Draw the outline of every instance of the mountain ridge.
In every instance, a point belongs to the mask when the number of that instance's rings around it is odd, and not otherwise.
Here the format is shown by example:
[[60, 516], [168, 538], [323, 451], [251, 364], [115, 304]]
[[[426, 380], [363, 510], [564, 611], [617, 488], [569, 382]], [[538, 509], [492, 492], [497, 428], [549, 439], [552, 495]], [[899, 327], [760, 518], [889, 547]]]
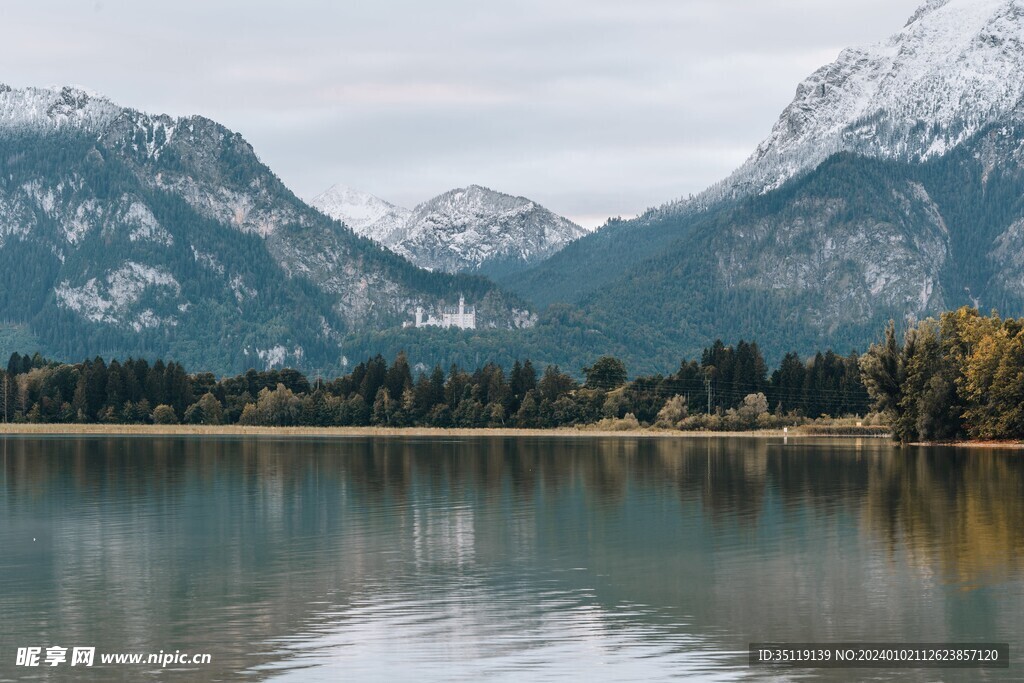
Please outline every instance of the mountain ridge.
[[366, 193], [326, 191], [312, 200], [314, 206], [421, 267], [436, 271], [479, 273], [487, 275], [515, 272], [547, 258], [572, 241], [587, 234], [586, 230], [525, 197], [508, 195], [477, 184], [447, 191], [424, 202], [408, 212]]
[[157, 351], [214, 371], [242, 370], [262, 360], [275, 365], [287, 363], [305, 367], [336, 367], [345, 364], [344, 335], [402, 325], [420, 306], [432, 311], [454, 303], [464, 294], [481, 312], [481, 325], [499, 327], [529, 324], [527, 307], [483, 279], [425, 272], [304, 204], [265, 166], [242, 136], [206, 118], [146, 114], [72, 88], [15, 90], [6, 86], [0, 94], [0, 259], [6, 286], [0, 296], [0, 320], [27, 325], [60, 358], [93, 353], [151, 355]]
[[[696, 196], [692, 202], [701, 207], [725, 198], [765, 192], [820, 164], [832, 154], [845, 151], [884, 158], [921, 161], [946, 153], [994, 121], [1021, 118], [1024, 82], [1018, 75], [1024, 70], [1024, 51], [1021, 47], [1024, 4], [1019, 0], [932, 0], [923, 4], [900, 30], [882, 41], [843, 50], [835, 61], [820, 68], [799, 84], [794, 99], [784, 110], [769, 135], [734, 173]], [[668, 207], [686, 207], [688, 200], [677, 200]]]

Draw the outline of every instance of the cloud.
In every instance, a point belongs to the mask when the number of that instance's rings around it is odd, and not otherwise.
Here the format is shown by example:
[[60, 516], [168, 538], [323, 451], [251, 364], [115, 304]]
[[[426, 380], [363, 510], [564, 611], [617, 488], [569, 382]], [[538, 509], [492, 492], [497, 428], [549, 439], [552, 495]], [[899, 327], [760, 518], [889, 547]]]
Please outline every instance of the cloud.
[[729, 173], [764, 137], [802, 78], [848, 45], [878, 40], [900, 28], [919, 0], [728, 0], [576, 0], [487, 3], [465, 0], [381, 0], [371, 3], [298, 0], [285, 4], [267, 0], [179, 1], [173, 5], [135, 0], [107, 0], [97, 4], [65, 0], [14, 0], [0, 6], [6, 39], [0, 43], [1, 80], [18, 86], [81, 83], [131, 107], [180, 115], [200, 112], [246, 135], [263, 159], [301, 196], [310, 196], [339, 181], [409, 206], [455, 186], [476, 183], [537, 199], [552, 209], [593, 225], [612, 215], [634, 215], [651, 206], [698, 191]]

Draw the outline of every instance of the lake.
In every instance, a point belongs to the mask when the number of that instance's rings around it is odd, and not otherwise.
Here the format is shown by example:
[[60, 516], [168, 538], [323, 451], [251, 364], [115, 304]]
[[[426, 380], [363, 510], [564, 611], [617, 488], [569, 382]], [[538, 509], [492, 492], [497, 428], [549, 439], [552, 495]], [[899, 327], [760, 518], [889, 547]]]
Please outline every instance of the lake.
[[[1013, 657], [1024, 657], [1024, 464], [1014, 451], [892, 447], [883, 440], [516, 438], [32, 437], [0, 436], [0, 680], [160, 680], [391, 681], [568, 680], [1015, 680], [1020, 671], [755, 670], [747, 666], [747, 644], [760, 641], [1010, 642]], [[96, 664], [91, 668], [16, 666], [16, 650], [26, 647], [95, 647], [97, 653], [209, 653], [211, 663], [198, 665]]]

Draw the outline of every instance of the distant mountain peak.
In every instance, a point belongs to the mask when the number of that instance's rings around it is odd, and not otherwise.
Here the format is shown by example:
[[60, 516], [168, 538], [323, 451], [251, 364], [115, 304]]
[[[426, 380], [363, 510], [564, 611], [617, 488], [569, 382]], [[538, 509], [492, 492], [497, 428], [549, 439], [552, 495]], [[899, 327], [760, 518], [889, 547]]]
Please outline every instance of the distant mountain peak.
[[424, 216], [434, 212], [445, 212], [449, 217], [459, 221], [470, 220], [470, 214], [484, 217], [499, 213], [504, 213], [536, 207], [535, 203], [524, 197], [515, 196], [495, 191], [480, 185], [473, 184], [462, 188], [455, 188], [426, 201], [415, 208], [413, 220], [416, 223], [416, 215]]
[[477, 184], [472, 184], [442, 193], [408, 211], [371, 195], [340, 185], [331, 188], [312, 200], [311, 204], [328, 215], [345, 223], [355, 231], [377, 241], [422, 267], [449, 272], [494, 272], [514, 269], [543, 260], [586, 232], [583, 228], [524, 197], [505, 194]]
[[442, 193], [415, 208], [406, 227], [406, 234], [401, 247], [417, 265], [447, 272], [476, 271], [495, 273], [512, 271], [545, 259], [586, 233], [584, 229], [527, 198], [498, 192], [479, 185], [471, 185]]
[[392, 204], [373, 195], [353, 188], [344, 184], [336, 184], [311, 200], [311, 205], [327, 215], [343, 222], [356, 233], [374, 240], [386, 246], [392, 246], [395, 241], [401, 239], [400, 233], [411, 213], [408, 209]]

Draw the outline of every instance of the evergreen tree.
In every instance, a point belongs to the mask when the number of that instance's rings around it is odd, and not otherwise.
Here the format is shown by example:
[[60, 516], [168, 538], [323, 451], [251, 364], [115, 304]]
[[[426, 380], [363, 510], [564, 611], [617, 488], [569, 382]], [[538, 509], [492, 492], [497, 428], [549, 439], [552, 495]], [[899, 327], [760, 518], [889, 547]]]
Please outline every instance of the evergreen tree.
[[406, 390], [412, 387], [412, 377], [406, 354], [402, 351], [397, 355], [392, 365], [386, 373], [384, 384], [392, 398], [400, 398]]
[[625, 384], [627, 379], [627, 373], [625, 365], [619, 359], [609, 356], [600, 357], [592, 366], [583, 369], [587, 388], [610, 391]]
[[553, 365], [549, 365], [545, 370], [544, 374], [539, 383], [538, 388], [544, 400], [554, 403], [578, 389], [578, 384], [573, 378], [566, 374], [561, 372], [558, 366]]

